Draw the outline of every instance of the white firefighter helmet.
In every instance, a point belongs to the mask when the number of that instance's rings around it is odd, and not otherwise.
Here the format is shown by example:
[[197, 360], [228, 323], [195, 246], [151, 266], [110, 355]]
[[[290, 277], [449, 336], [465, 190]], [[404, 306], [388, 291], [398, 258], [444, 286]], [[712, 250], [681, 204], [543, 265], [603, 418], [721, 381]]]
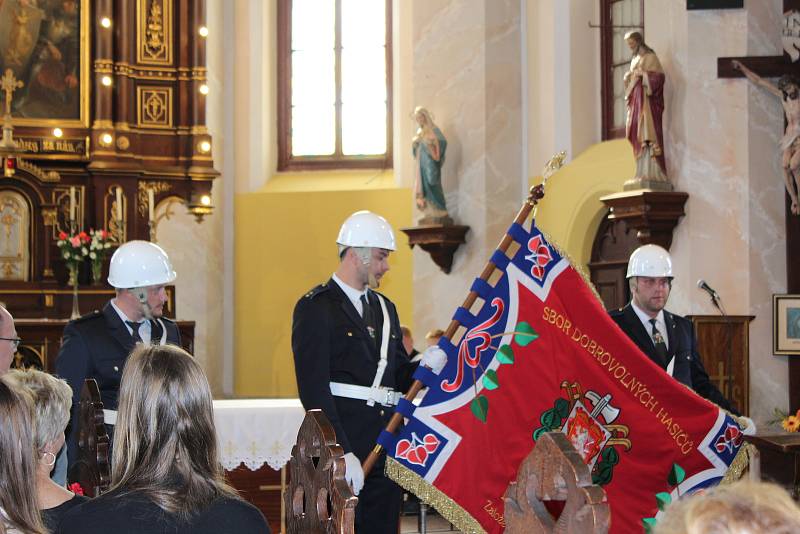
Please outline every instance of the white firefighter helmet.
[[651, 277], [655, 278], [664, 277], [673, 278], [671, 257], [668, 251], [658, 245], [648, 244], [640, 247], [633, 251], [629, 259], [627, 274], [627, 278], [635, 277]]
[[364, 247], [385, 249], [392, 251], [396, 250], [395, 236], [391, 226], [383, 217], [366, 210], [362, 210], [354, 213], [347, 218], [342, 225], [336, 243], [342, 247]]
[[108, 283], [112, 286], [119, 289], [126, 289], [167, 284], [173, 282], [177, 276], [166, 252], [156, 244], [146, 241], [134, 240], [125, 243], [116, 250], [111, 259], [109, 272]]

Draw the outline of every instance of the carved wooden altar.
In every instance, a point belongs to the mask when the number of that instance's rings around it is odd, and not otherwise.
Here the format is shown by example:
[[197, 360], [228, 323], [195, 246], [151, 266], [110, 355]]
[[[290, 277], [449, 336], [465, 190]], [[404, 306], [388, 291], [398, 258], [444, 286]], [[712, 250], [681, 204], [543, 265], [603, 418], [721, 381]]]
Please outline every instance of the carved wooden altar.
[[[121, 243], [132, 239], [150, 239], [158, 222], [151, 214], [156, 205], [179, 200], [200, 220], [212, 212], [211, 187], [218, 172], [213, 169], [212, 144], [205, 120], [207, 86], [205, 60], [205, 0], [137, 0], [128, 2], [77, 0], [58, 8], [33, 9], [28, 3], [0, 2], [0, 15], [19, 16], [37, 22], [26, 27], [32, 37], [32, 46], [0, 49], [0, 74], [7, 73], [0, 102], [13, 129], [13, 145], [0, 143], [4, 171], [0, 176], [0, 299], [15, 317], [59, 319], [69, 317], [71, 294], [66, 286], [68, 273], [55, 242], [59, 233], [106, 229]], [[79, 291], [82, 313], [98, 308], [111, 294], [107, 284], [91, 286], [89, 262], [80, 268]], [[52, 24], [63, 29], [57, 42], [52, 42]], [[12, 50], [20, 61], [10, 62]]]

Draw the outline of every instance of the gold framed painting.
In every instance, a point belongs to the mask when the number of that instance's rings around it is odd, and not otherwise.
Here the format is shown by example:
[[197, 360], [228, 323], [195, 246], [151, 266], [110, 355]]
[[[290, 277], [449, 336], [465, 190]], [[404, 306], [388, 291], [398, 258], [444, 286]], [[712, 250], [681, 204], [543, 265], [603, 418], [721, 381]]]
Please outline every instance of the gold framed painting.
[[777, 355], [800, 355], [800, 295], [796, 294], [777, 294], [773, 296], [773, 352]]
[[15, 77], [25, 85], [14, 93], [12, 103], [13, 124], [21, 126], [68, 127], [89, 127], [90, 56], [91, 42], [89, 32], [90, 0], [3, 0], [0, 4], [0, 73], [11, 69]]

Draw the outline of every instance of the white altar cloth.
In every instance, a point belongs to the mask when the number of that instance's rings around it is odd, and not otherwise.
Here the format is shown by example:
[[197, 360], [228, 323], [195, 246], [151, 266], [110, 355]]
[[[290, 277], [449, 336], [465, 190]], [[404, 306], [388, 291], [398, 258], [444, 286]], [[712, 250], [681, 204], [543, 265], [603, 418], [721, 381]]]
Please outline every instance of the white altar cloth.
[[242, 463], [251, 470], [257, 470], [267, 463], [273, 470], [279, 470], [287, 463], [291, 456], [291, 450], [296, 441], [298, 431], [303, 420], [305, 412], [299, 399], [231, 399], [227, 400], [213, 400], [214, 416], [222, 465], [227, 470], [235, 469]]

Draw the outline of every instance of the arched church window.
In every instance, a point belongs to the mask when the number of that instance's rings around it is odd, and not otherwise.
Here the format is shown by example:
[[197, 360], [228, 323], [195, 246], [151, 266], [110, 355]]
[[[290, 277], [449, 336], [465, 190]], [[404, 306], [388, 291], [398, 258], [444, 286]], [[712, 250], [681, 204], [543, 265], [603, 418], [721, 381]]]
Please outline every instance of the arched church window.
[[386, 168], [391, 166], [391, 0], [278, 0], [278, 170], [350, 168]]
[[625, 106], [623, 76], [630, 66], [631, 52], [624, 39], [624, 35], [630, 31], [639, 31], [644, 37], [644, 0], [600, 0], [601, 64], [602, 136], [603, 140], [622, 138], [625, 134], [626, 110]]

